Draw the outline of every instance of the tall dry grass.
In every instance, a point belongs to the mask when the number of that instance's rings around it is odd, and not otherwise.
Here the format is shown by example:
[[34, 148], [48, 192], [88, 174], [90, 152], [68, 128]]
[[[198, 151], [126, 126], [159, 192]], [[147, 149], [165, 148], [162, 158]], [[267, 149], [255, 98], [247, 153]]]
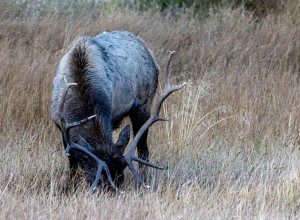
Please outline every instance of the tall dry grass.
[[[144, 13], [115, 12], [111, 14], [103, 14], [96, 18], [79, 18], [69, 19], [57, 15], [43, 19], [30, 18], [20, 21], [2, 17], [0, 24], [0, 125], [0, 164], [1, 168], [0, 187], [0, 219], [59, 219], [148, 219], [251, 218], [274, 219], [299, 218], [300, 196], [299, 182], [300, 164], [299, 140], [300, 66], [300, 29], [288, 15], [270, 16], [258, 21], [238, 10], [224, 10], [217, 14], [211, 14], [206, 20], [198, 21], [184, 15], [175, 19]], [[150, 170], [148, 181], [152, 188], [148, 190], [137, 188], [131, 175], [127, 172], [123, 195], [116, 195], [101, 188], [93, 195], [80, 177], [77, 188], [68, 178], [68, 164], [61, 147], [61, 136], [51, 121], [49, 114], [52, 80], [58, 62], [76, 36], [94, 34], [117, 29], [123, 29], [133, 32], [145, 40], [156, 56], [159, 64], [165, 64], [167, 50], [176, 50], [177, 54], [171, 66], [173, 83], [187, 82], [189, 86], [168, 99], [163, 108], [164, 114], [170, 118], [170, 122], [157, 124], [150, 129], [149, 142], [152, 160], [160, 162], [169, 161], [169, 170], [163, 172]]]

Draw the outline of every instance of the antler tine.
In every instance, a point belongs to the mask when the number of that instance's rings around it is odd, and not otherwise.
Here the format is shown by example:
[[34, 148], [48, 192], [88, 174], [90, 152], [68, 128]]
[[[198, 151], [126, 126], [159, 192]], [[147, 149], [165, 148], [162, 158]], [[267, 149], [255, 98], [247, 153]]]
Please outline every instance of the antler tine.
[[168, 86], [170, 85], [169, 80], [169, 68], [171, 61], [171, 60], [173, 56], [176, 52], [174, 51], [169, 51], [169, 57], [165, 66], [164, 73], [164, 77], [166, 85]]
[[169, 68], [171, 61], [172, 58], [175, 51], [171, 51], [170, 54], [164, 70], [164, 76], [166, 85], [166, 89], [160, 97], [155, 107], [153, 112], [150, 117], [140, 129], [135, 136], [128, 152], [124, 157], [129, 168], [135, 177], [137, 182], [145, 187], [149, 187], [144, 184], [144, 183], [137, 170], [133, 164], [132, 162], [135, 161], [141, 164], [152, 167], [158, 169], [165, 170], [169, 168], [166, 166], [159, 166], [150, 162], [141, 159], [136, 156], [135, 155], [135, 151], [137, 147], [137, 145], [140, 139], [146, 130], [154, 123], [158, 121], [167, 121], [167, 119], [159, 115], [160, 110], [163, 103], [169, 95], [176, 91], [181, 89], [186, 85], [185, 83], [179, 86], [171, 86], [169, 80]]
[[[67, 144], [66, 153], [67, 156], [70, 156], [70, 150], [73, 149], [77, 150], [81, 152], [96, 162], [98, 167], [97, 173], [94, 181], [91, 187], [93, 191], [94, 190], [95, 190], [98, 184], [101, 179], [101, 174], [103, 170], [104, 170], [111, 185], [117, 192], [121, 192], [120, 191], [116, 186], [113, 180], [108, 167], [106, 163], [97, 157], [97, 156], [87, 149], [78, 144], [73, 142], [70, 137], [70, 129], [77, 126], [81, 125], [87, 122], [96, 117], [96, 115], [93, 115], [81, 120], [70, 123], [67, 122], [63, 115], [63, 109], [68, 90], [71, 86], [75, 86], [78, 84], [76, 83], [68, 83], [64, 90], [62, 95], [62, 99], [59, 108], [59, 112], [61, 120], [61, 128], [63, 132], [64, 137]], [[92, 149], [88, 142], [86, 142], [82, 136], [78, 133], [77, 134], [79, 138], [79, 139], [83, 139], [90, 149]], [[66, 77], [65, 80], [66, 82]]]
[[63, 109], [65, 101], [68, 91], [71, 86], [77, 86], [77, 83], [68, 83], [65, 88], [62, 95], [61, 101], [59, 107], [59, 112], [61, 121], [61, 125], [60, 125], [63, 130], [64, 123], [66, 122], [66, 121], [64, 117], [63, 116]]

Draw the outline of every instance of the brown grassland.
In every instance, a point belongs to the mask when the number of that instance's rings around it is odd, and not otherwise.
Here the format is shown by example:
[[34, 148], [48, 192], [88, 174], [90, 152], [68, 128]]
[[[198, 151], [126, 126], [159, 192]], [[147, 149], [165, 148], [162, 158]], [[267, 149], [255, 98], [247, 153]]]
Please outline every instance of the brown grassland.
[[[240, 9], [231, 10], [227, 9], [211, 14], [205, 19], [200, 21], [184, 15], [175, 18], [147, 13], [139, 13], [124, 11], [101, 14], [97, 17], [68, 18], [60, 15], [55, 15], [40, 19], [30, 17], [19, 20], [7, 16], [13, 9], [2, 6], [0, 13], [0, 118], [0, 219], [212, 219], [232, 219], [239, 218], [277, 219], [300, 218], [300, 24], [299, 13], [270, 15], [257, 19]], [[49, 111], [54, 73], [60, 59], [74, 39], [81, 35], [92, 35], [118, 29], [128, 30], [140, 36], [153, 51], [162, 68], [169, 50], [177, 51], [170, 69], [173, 84], [189, 83], [183, 90], [171, 96], [164, 105], [162, 111], [171, 121], [164, 123], [158, 123], [151, 127], [149, 138], [150, 158], [160, 163], [168, 162], [169, 168], [166, 172], [149, 169], [147, 182], [152, 186], [149, 190], [137, 187], [131, 174], [126, 171], [125, 183], [121, 186], [124, 194], [118, 195], [101, 187], [93, 194], [79, 174], [77, 187], [68, 177], [68, 161], [63, 151], [60, 134], [50, 119]], [[158, 95], [164, 85], [160, 83]]]

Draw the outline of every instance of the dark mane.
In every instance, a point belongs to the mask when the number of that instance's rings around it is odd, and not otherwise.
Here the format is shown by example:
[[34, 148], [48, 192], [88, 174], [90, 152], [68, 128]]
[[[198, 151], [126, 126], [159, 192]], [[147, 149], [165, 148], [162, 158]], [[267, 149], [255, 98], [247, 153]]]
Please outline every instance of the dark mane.
[[[109, 156], [109, 152], [112, 150], [110, 146], [111, 141], [111, 137], [107, 134], [106, 129], [105, 122], [102, 117], [102, 114], [99, 114], [95, 109], [95, 105], [97, 105], [97, 99], [95, 96], [95, 91], [93, 91], [93, 87], [91, 73], [92, 69], [91, 67], [89, 55], [90, 49], [89, 45], [90, 37], [81, 37], [75, 44], [71, 52], [69, 59], [69, 69], [73, 82], [77, 83], [77, 87], [74, 89], [77, 95], [71, 96], [76, 98], [69, 103], [69, 108], [73, 108], [72, 115], [78, 117], [71, 120], [78, 120], [84, 117], [83, 116], [96, 114], [98, 117], [84, 125], [79, 126], [74, 133], [74, 139], [78, 139], [77, 133], [79, 132], [81, 136], [86, 137], [88, 142], [94, 149], [95, 153], [96, 153], [103, 158]], [[82, 145], [86, 145], [85, 144], [81, 142]], [[79, 142], [81, 140], [76, 140]]]
[[71, 76], [73, 79], [77, 84], [78, 92], [84, 105], [87, 106], [90, 114], [94, 114], [91, 108], [92, 104], [92, 102], [90, 94], [91, 93], [90, 88], [90, 81], [88, 77], [89, 73], [89, 66], [88, 47], [87, 43], [88, 45], [89, 38], [87, 37], [81, 37], [76, 43], [73, 49], [72, 50], [69, 60], [69, 65]]

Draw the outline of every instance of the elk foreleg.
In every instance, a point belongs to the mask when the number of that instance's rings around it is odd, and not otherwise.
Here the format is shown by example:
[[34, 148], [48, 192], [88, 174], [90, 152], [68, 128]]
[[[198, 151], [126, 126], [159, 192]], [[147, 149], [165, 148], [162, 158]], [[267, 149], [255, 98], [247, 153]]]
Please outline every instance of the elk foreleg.
[[[131, 122], [132, 122], [132, 126], [134, 134], [135, 136], [137, 132], [138, 132], [145, 122], [149, 119], [150, 115], [150, 107], [149, 109], [142, 105], [138, 103], [135, 104], [129, 114]], [[146, 130], [139, 141], [138, 146], [137, 144], [138, 157], [142, 159], [147, 161], [149, 156], [149, 152], [147, 142], [148, 130]]]

